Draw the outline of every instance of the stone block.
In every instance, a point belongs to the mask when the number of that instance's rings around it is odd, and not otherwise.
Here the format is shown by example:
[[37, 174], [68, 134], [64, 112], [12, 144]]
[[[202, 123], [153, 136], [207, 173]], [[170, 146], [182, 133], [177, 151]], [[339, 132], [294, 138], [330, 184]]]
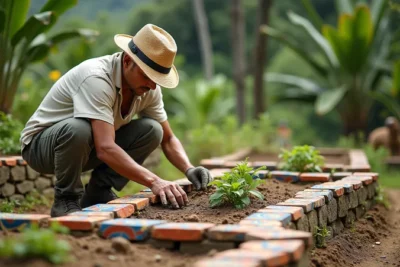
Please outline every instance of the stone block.
[[44, 189], [42, 193], [44, 196], [50, 199], [53, 199], [55, 194], [55, 189], [53, 188], [46, 188], [48, 189]]
[[255, 240], [253, 241], [248, 241], [241, 244], [239, 248], [248, 250], [257, 251], [264, 251], [269, 250], [283, 252], [288, 253], [290, 258], [290, 262], [295, 262], [299, 261], [302, 257], [305, 250], [304, 242], [297, 240], [289, 240], [267, 241], [259, 241]]
[[336, 197], [340, 196], [344, 194], [344, 189], [343, 187], [339, 185], [335, 185], [331, 183], [328, 184], [326, 183], [323, 184], [315, 185], [311, 187], [311, 189], [315, 189], [330, 190], [333, 194]]
[[307, 213], [306, 214], [308, 218], [309, 223], [309, 227], [310, 227], [308, 231], [312, 233], [314, 235], [316, 231], [316, 227], [318, 226], [318, 215], [316, 211], [317, 210], [313, 210]]
[[[17, 231], [21, 231], [25, 228], [33, 224], [35, 224], [42, 225], [50, 217], [49, 215], [35, 214], [24, 214], [4, 213], [0, 213], [0, 221], [3, 227], [9, 230]], [[0, 228], [1, 232], [2, 228]]]
[[323, 227], [327, 226], [328, 220], [328, 206], [326, 205], [316, 209], [317, 213], [318, 221], [318, 227]]
[[135, 208], [135, 210], [142, 210], [149, 206], [149, 199], [147, 198], [139, 198], [132, 196], [128, 195], [130, 196], [126, 196], [112, 200], [113, 201], [108, 202], [108, 204], [130, 204], [134, 206]]
[[266, 227], [265, 228], [269, 227], [271, 228], [282, 227], [282, 222], [278, 221], [262, 220], [248, 220], [244, 219], [239, 222], [240, 225], [250, 225], [262, 227]]
[[367, 199], [368, 193], [366, 187], [364, 187], [360, 188], [360, 189], [355, 192], [357, 192], [358, 200], [359, 205], [363, 204]]
[[296, 225], [294, 222], [290, 222], [290, 224], [286, 227], [284, 228], [286, 229], [297, 230]]
[[207, 229], [216, 226], [211, 223], [167, 223], [165, 224], [157, 225], [153, 227], [152, 234], [152, 238], [161, 240], [178, 241], [200, 241], [204, 239], [204, 235]]
[[98, 233], [101, 237], [109, 239], [116, 237], [122, 237], [128, 240], [133, 241], [141, 241], [145, 240], [149, 238], [151, 234], [151, 230], [153, 226], [162, 224], [168, 221], [160, 220], [134, 219], [112, 219], [110, 220], [103, 221], [100, 225]]
[[364, 204], [366, 211], [370, 210], [372, 206], [372, 201], [370, 200], [366, 200], [364, 203]]
[[13, 167], [17, 165], [17, 160], [15, 158], [11, 157], [0, 157], [0, 161], [1, 161], [3, 166], [8, 166]]
[[346, 228], [352, 228], [354, 225], [356, 219], [356, 215], [354, 210], [350, 209], [348, 212], [347, 217], [346, 215], [343, 219], [343, 223]]
[[336, 199], [334, 198], [327, 204], [328, 210], [328, 223], [331, 223], [335, 221], [338, 217], [338, 207]]
[[17, 192], [22, 193], [20, 194], [25, 194], [31, 192], [34, 188], [34, 183], [32, 181], [28, 181], [26, 180], [20, 183], [17, 183], [16, 186]]
[[0, 185], [2, 185], [6, 183], [10, 178], [10, 167], [6, 166], [2, 166], [1, 168], [0, 166]]
[[299, 219], [299, 220], [295, 222], [296, 225], [296, 229], [302, 231], [307, 231], [305, 232], [309, 231], [310, 228], [308, 218], [307, 216], [304, 216]]
[[15, 194], [9, 197], [9, 199], [10, 201], [21, 202], [25, 200], [25, 199], [24, 195], [19, 194]]
[[324, 196], [325, 200], [325, 203], [327, 203], [331, 200], [333, 199], [333, 194], [330, 190], [312, 189], [305, 189], [304, 191], [300, 191], [296, 193], [296, 195], [307, 194], [314, 194], [320, 196]]
[[232, 249], [234, 249], [237, 245], [233, 242], [220, 242], [208, 240], [204, 240], [200, 242], [181, 242], [180, 245], [179, 249], [181, 253], [184, 253], [193, 255], [202, 254], [206, 254], [212, 250], [221, 251]]
[[89, 231], [93, 230], [100, 222], [110, 219], [107, 217], [99, 217], [77, 216], [60, 216], [62, 217], [58, 217], [49, 219], [49, 223], [56, 222], [70, 229], [70, 230], [79, 231]]
[[355, 214], [357, 219], [359, 219], [363, 217], [366, 212], [365, 206], [363, 205], [359, 205], [359, 206], [355, 208]]
[[334, 236], [334, 232], [332, 226], [328, 225], [326, 227], [328, 231], [329, 235], [328, 233], [328, 236], [325, 237], [326, 241], [331, 240]]
[[313, 242], [312, 238], [312, 234], [308, 232], [295, 230], [285, 229], [277, 231], [253, 231], [246, 234], [246, 241], [255, 240], [302, 240], [306, 246], [307, 247], [311, 246]]
[[353, 176], [370, 176], [372, 177], [374, 181], [378, 180], [379, 176], [379, 173], [373, 172], [357, 172], [353, 173]]
[[296, 221], [302, 217], [303, 215], [304, 217], [304, 211], [302, 207], [295, 207], [285, 206], [271, 205], [269, 206], [268, 206], [264, 209], [259, 210], [258, 212], [264, 212], [267, 210], [271, 210], [283, 212], [288, 213], [290, 213], [292, 218], [292, 221]]
[[34, 181], [35, 187], [39, 192], [42, 192], [43, 190], [52, 186], [51, 180], [46, 178], [40, 177]]
[[17, 182], [24, 181], [26, 178], [26, 174], [25, 167], [23, 166], [15, 166], [10, 168], [11, 175], [11, 179], [13, 182]]
[[341, 180], [341, 179], [352, 175], [352, 172], [336, 172], [332, 174], [332, 180], [334, 181]]
[[291, 214], [289, 213], [279, 212], [275, 213], [271, 212], [272, 213], [266, 212], [257, 212], [250, 215], [245, 218], [247, 220], [259, 220], [276, 221], [280, 221], [284, 227], [288, 225], [290, 223], [291, 219]]
[[349, 206], [348, 200], [345, 195], [344, 195], [337, 198], [338, 210], [338, 217], [342, 218], [342, 217], [346, 216], [348, 212]]
[[300, 179], [300, 173], [298, 172], [279, 171], [278, 171], [271, 171], [270, 173], [271, 177], [277, 180], [282, 182], [293, 183], [298, 182]]
[[26, 169], [27, 179], [32, 180], [34, 180], [38, 178], [40, 174], [40, 173], [37, 172], [28, 165], [27, 164]]
[[375, 189], [374, 184], [370, 184], [366, 186], [367, 192], [367, 199], [371, 199], [374, 198], [375, 194]]
[[56, 185], [57, 181], [57, 180], [56, 176], [52, 176], [51, 178], [52, 184], [54, 187]]
[[250, 231], [255, 230], [257, 226], [246, 225], [234, 224], [229, 224], [231, 225], [225, 224], [227, 225], [218, 225], [209, 229], [208, 230], [206, 236], [207, 234], [208, 239], [213, 241], [234, 242], [243, 242], [245, 239], [245, 234]]
[[348, 200], [347, 201], [349, 204], [349, 209], [351, 208], [355, 208], [359, 205], [358, 200], [358, 196], [356, 191], [354, 191], [350, 193], [345, 195], [345, 198], [346, 196]]
[[244, 249], [232, 249], [217, 253], [213, 258], [220, 259], [240, 260], [252, 260], [252, 259], [261, 261], [264, 266], [283, 266], [289, 263], [290, 257], [288, 253], [275, 251], [272, 250], [256, 251]]
[[225, 266], [234, 267], [260, 267], [264, 266], [262, 262], [260, 260], [256, 259], [236, 259], [210, 258], [208, 259], [203, 259], [199, 261], [198, 261], [192, 266], [197, 267], [227, 267]]
[[9, 183], [5, 183], [1, 188], [0, 191], [2, 196], [4, 197], [8, 197], [12, 196], [15, 192], [15, 190], [16, 190], [14, 185]]
[[305, 182], [327, 182], [329, 181], [331, 176], [330, 173], [301, 173], [300, 176], [300, 181]]
[[267, 170], [272, 171], [277, 169], [277, 165], [278, 165], [276, 161], [254, 161], [252, 166], [255, 168], [266, 167]]
[[339, 219], [338, 219], [332, 223], [331, 226], [332, 227], [334, 236], [336, 236], [341, 233], [344, 228], [344, 226], [341, 220]]
[[133, 205], [129, 204], [97, 204], [83, 209], [83, 211], [87, 211], [108, 212], [113, 212], [115, 218], [125, 218], [130, 216], [134, 213], [135, 209]]

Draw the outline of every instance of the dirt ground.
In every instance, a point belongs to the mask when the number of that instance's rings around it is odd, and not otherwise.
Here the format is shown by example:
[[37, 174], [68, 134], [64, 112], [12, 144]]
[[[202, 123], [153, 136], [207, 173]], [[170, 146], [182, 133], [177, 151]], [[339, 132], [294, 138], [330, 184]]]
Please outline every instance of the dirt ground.
[[[356, 267], [367, 266], [400, 266], [400, 191], [390, 190], [389, 195], [392, 205], [391, 209], [387, 210], [382, 206], [377, 206], [367, 213], [364, 218], [356, 222], [354, 229], [347, 229], [340, 235], [327, 242], [327, 248], [312, 250], [311, 266], [352, 266]], [[207, 255], [195, 256], [172, 251], [153, 248], [150, 244], [132, 243], [130, 247], [130, 252], [126, 254], [116, 252], [111, 246], [111, 241], [102, 239], [95, 233], [88, 236], [78, 237], [59, 235], [60, 239], [68, 240], [72, 248], [71, 255], [74, 260], [61, 266], [107, 266], [186, 267], [193, 266], [193, 263]], [[263, 201], [254, 200], [249, 208], [239, 211], [226, 207], [215, 209], [208, 208], [208, 196], [212, 192], [193, 192], [189, 194], [190, 204], [181, 210], [171, 210], [157, 206], [153, 206], [133, 217], [163, 219], [174, 221], [195, 221], [221, 223], [235, 223], [254, 211], [267, 205], [273, 204], [291, 197], [296, 192], [312, 185], [305, 185], [283, 184], [273, 180], [267, 180], [267, 183], [259, 188], [266, 197]], [[0, 266], [27, 266], [38, 267], [51, 266], [51, 264], [39, 259], [33, 259], [28, 261], [0, 260]], [[34, 212], [49, 212], [49, 208], [41, 207]], [[20, 234], [12, 233], [13, 237]], [[5, 237], [0, 232], [0, 238]], [[374, 244], [381, 241], [380, 245]]]

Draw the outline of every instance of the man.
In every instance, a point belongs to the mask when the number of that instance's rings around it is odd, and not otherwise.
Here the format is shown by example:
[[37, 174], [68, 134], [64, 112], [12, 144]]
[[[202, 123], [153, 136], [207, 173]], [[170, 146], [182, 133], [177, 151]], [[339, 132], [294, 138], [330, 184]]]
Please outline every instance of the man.
[[[160, 144], [166, 156], [173, 165], [186, 174], [187, 178], [193, 183], [196, 189], [205, 189], [212, 178], [208, 170], [202, 167], [194, 167], [190, 162], [180, 142], [175, 136], [168, 122], [164, 106], [160, 87], [173, 88], [178, 85], [179, 76], [173, 63], [177, 49], [174, 39], [164, 30], [154, 25], [147, 24], [134, 36], [120, 34], [115, 36], [114, 41], [124, 52], [88, 60], [70, 70], [55, 83], [27, 124], [21, 135], [22, 155], [31, 167], [40, 173], [54, 173], [57, 179], [55, 186], [55, 199], [51, 211], [51, 217], [61, 216], [98, 203], [106, 203], [116, 198], [111, 188], [121, 190], [130, 179], [150, 188], [154, 194], [159, 195], [164, 205], [171, 204], [175, 209], [188, 204], [188, 198], [184, 191], [175, 183], [164, 180], [141, 166], [146, 157]], [[93, 169], [90, 181], [84, 191], [80, 178], [81, 172]], [[136, 113], [141, 119], [131, 120]]]

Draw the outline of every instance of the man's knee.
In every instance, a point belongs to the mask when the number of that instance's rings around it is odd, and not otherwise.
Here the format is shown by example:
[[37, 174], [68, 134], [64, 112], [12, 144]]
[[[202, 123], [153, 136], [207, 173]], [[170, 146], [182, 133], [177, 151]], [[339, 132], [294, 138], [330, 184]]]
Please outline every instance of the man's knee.
[[153, 143], [157, 146], [161, 143], [163, 136], [163, 130], [161, 124], [155, 120], [147, 118], [143, 118], [145, 119], [142, 119], [142, 122], [148, 130], [149, 137]]
[[92, 130], [90, 122], [85, 119], [75, 118], [70, 118], [72, 119], [67, 119], [66, 123], [63, 125], [61, 133], [59, 136], [61, 142], [65, 142], [72, 143], [78, 145], [87, 145], [91, 146], [93, 142]]

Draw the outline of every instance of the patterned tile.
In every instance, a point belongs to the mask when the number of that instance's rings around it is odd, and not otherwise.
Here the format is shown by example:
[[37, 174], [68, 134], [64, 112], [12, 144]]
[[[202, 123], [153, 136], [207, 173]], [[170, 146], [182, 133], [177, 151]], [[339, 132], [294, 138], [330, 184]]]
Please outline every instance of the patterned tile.
[[245, 225], [236, 224], [232, 224], [230, 225], [220, 225], [210, 228], [207, 232], [208, 239], [216, 241], [230, 241], [241, 242], [245, 240], [245, 234], [250, 231], [254, 231], [257, 226]]
[[108, 204], [130, 204], [134, 206], [135, 207], [135, 211], [138, 210], [142, 210], [149, 206], [149, 199], [147, 198], [139, 198], [133, 195], [134, 196], [130, 195], [116, 199], [112, 200], [113, 201], [108, 202]]
[[97, 204], [83, 209], [83, 211], [87, 211], [106, 212], [112, 212], [114, 213], [114, 217], [119, 218], [125, 218], [130, 216], [134, 213], [135, 209], [133, 205], [129, 204]]
[[220, 259], [243, 260], [252, 260], [252, 259], [261, 261], [263, 264], [263, 266], [283, 266], [289, 263], [290, 257], [288, 253], [269, 250], [261, 251], [256, 251], [244, 249], [231, 249], [224, 251], [220, 252], [215, 255], [214, 258]]
[[311, 197], [314, 196], [323, 196], [325, 199], [325, 203], [327, 203], [333, 199], [333, 194], [332, 192], [328, 190], [310, 189], [305, 189], [307, 190], [297, 192], [295, 198], [297, 198], [297, 196], [306, 196], [306, 195]]
[[93, 230], [96, 225], [102, 221], [108, 220], [110, 218], [106, 217], [98, 217], [78, 216], [61, 216], [63, 217], [58, 217], [49, 219], [49, 222], [53, 222], [55, 221], [66, 227], [70, 229], [70, 230], [85, 231]]
[[373, 172], [357, 172], [353, 173], [353, 176], [372, 176], [372, 177], [374, 181], [378, 180], [379, 176], [379, 173]]
[[338, 185], [330, 185], [325, 183], [323, 184], [315, 185], [311, 187], [311, 189], [315, 189], [330, 190], [334, 195], [334, 197], [336, 197], [340, 196], [344, 194], [344, 188], [342, 186]]
[[205, 231], [215, 225], [211, 223], [169, 223], [165, 224], [159, 225], [153, 227], [152, 234], [152, 238], [161, 240], [180, 241], [199, 241], [203, 240]]
[[261, 251], [270, 250], [278, 252], [284, 252], [289, 254], [291, 261], [299, 261], [302, 257], [305, 250], [305, 246], [303, 241], [299, 240], [285, 240], [265, 241], [261, 241], [256, 240], [252, 241], [248, 241], [241, 244], [239, 248], [256, 251]]
[[272, 205], [268, 206], [264, 209], [257, 211], [259, 212], [263, 212], [266, 210], [276, 210], [278, 211], [290, 213], [292, 217], [292, 221], [296, 221], [302, 217], [303, 215], [304, 217], [304, 211], [302, 207], [297, 207], [291, 206], [293, 207], [285, 206]]
[[112, 212], [100, 212], [82, 211], [78, 211], [69, 214], [66, 216], [79, 216], [96, 217], [106, 217], [112, 219], [114, 218], [114, 213]]
[[257, 231], [251, 232], [246, 234], [246, 240], [298, 240], [302, 240], [305, 244], [308, 247], [312, 245], [312, 233], [302, 231], [283, 229], [285, 230], [277, 231]]
[[[49, 215], [37, 214], [24, 214], [4, 213], [0, 213], [0, 222], [3, 227], [8, 230], [16, 231], [20, 231], [29, 226], [33, 224], [39, 224], [39, 225], [44, 222], [51, 217]], [[2, 227], [0, 227], [0, 232], [2, 229]]]
[[299, 181], [299, 177], [300, 173], [298, 172], [279, 171], [271, 171], [270, 173], [271, 177], [279, 181], [283, 182], [294, 183]]
[[284, 226], [288, 225], [291, 221], [291, 214], [289, 213], [278, 212], [278, 213], [258, 212], [256, 212], [246, 217], [245, 220], [261, 220], [274, 221], [278, 221], [282, 222], [283, 226]]
[[330, 173], [301, 173], [300, 176], [300, 181], [305, 182], [327, 182], [329, 181], [331, 176]]

